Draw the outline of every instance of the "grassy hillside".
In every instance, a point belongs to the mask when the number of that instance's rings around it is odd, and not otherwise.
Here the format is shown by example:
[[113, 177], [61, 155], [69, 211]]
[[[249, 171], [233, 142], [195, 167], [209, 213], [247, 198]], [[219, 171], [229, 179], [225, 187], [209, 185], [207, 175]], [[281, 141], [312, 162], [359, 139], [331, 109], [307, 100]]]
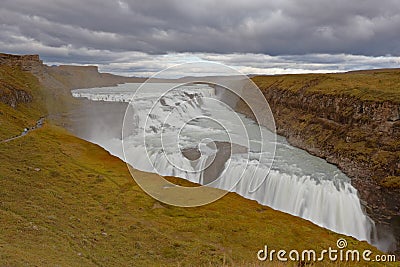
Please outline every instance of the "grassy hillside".
[[[182, 208], [167, 206], [156, 201], [144, 193], [132, 179], [125, 164], [96, 145], [81, 140], [47, 121], [45, 125], [21, 138], [5, 143], [0, 143], [0, 266], [189, 266], [231, 265], [238, 266], [259, 266], [255, 253], [266, 244], [272, 249], [312, 249], [320, 250], [330, 247], [336, 247], [336, 240], [342, 236], [316, 226], [309, 222], [263, 206], [232, 193], [214, 203], [198, 208]], [[40, 85], [34, 77], [15, 69], [8, 69], [6, 74], [2, 74], [1, 78], [10, 82], [27, 82], [25, 90], [34, 96], [32, 103], [20, 103], [15, 109], [0, 102], [1, 138], [11, 137], [46, 113], [41, 104]], [[377, 253], [378, 251], [366, 243], [346, 237], [350, 249], [370, 249]], [[136, 175], [152, 178], [152, 174], [137, 171]], [[168, 178], [178, 183], [187, 183], [175, 178]], [[326, 264], [336, 266], [340, 264]]]

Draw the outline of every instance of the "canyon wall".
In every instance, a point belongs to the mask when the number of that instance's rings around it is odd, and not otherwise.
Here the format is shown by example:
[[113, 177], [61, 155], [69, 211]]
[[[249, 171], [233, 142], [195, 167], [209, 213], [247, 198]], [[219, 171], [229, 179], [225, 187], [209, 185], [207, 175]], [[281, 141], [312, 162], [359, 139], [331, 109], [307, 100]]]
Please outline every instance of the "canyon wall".
[[14, 108], [20, 103], [27, 103], [31, 102], [33, 98], [31, 94], [22, 88], [19, 88], [19, 87], [9, 83], [5, 82], [0, 78], [0, 102], [1, 102]]
[[[393, 74], [400, 76], [400, 70], [391, 70], [389, 75], [384, 76], [380, 70], [375, 73], [364, 72], [343, 74], [321, 75], [296, 75], [275, 77], [267, 76], [254, 77], [253, 81], [258, 85], [269, 104], [274, 115], [277, 133], [285, 137], [293, 145], [306, 150], [312, 154], [325, 159], [329, 162], [336, 165], [352, 179], [352, 184], [356, 187], [369, 215], [378, 223], [389, 224], [397, 231], [400, 212], [400, 100], [400, 86], [395, 84], [392, 89], [386, 90], [374, 85], [381, 83], [385, 85]], [[239, 102], [236, 109], [240, 112], [252, 117], [251, 111], [243, 102]], [[359, 93], [370, 88], [375, 89], [367, 94]], [[360, 84], [355, 85], [350, 83], [358, 80]], [[353, 91], [352, 86], [358, 87], [358, 91]]]
[[5, 65], [17, 67], [21, 68], [24, 71], [30, 71], [35, 68], [35, 67], [40, 66], [44, 63], [40, 60], [39, 55], [15, 55], [0, 53], [0, 65]]

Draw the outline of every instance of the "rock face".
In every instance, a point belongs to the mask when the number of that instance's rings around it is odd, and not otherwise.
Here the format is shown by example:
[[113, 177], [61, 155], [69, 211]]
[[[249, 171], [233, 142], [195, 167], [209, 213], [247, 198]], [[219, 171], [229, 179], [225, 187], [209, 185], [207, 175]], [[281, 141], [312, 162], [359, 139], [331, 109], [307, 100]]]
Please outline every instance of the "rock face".
[[44, 63], [40, 60], [39, 55], [15, 55], [0, 53], [0, 65], [4, 65], [20, 67], [23, 71], [30, 71], [35, 68], [35, 67], [40, 66]]
[[278, 133], [287, 137], [290, 142], [320, 157], [324, 158], [329, 162], [337, 165], [347, 174], [353, 178], [353, 184], [358, 188], [361, 198], [371, 203], [370, 208], [382, 206], [384, 215], [398, 215], [400, 211], [400, 194], [390, 194], [391, 191], [400, 192], [387, 183], [386, 177], [400, 176], [400, 164], [399, 157], [400, 145], [398, 141], [400, 137], [400, 106], [389, 101], [379, 103], [371, 101], [362, 101], [355, 98], [342, 96], [336, 97], [319, 94], [305, 94], [301, 92], [284, 91], [272, 88], [264, 93], [275, 116]]
[[27, 103], [31, 102], [33, 98], [31, 94], [30, 94], [26, 91], [22, 89], [17, 88], [12, 85], [5, 83], [0, 80], [0, 102], [1, 102], [14, 108], [17, 107], [17, 104], [22, 103]]
[[[286, 137], [291, 144], [301, 148], [336, 165], [352, 179], [352, 183], [358, 190], [360, 197], [366, 204], [368, 214], [377, 222], [388, 224], [398, 220], [400, 213], [400, 103], [389, 100], [383, 101], [363, 100], [359, 97], [342, 94], [329, 94], [306, 89], [315, 85], [309, 83], [305, 87], [295, 90], [271, 84], [267, 86], [261, 84], [260, 88], [269, 104], [274, 115], [277, 133]], [[239, 102], [236, 109], [240, 112], [252, 117], [253, 116], [243, 102]]]
[[[202, 184], [205, 185], [209, 184], [216, 180], [221, 174], [224, 169], [225, 164], [230, 157], [234, 154], [243, 153], [247, 153], [248, 149], [240, 145], [233, 143], [216, 141], [212, 144], [206, 145], [213, 149], [216, 149], [216, 153], [214, 157], [211, 156], [206, 160], [205, 165], [206, 167], [202, 175]], [[184, 157], [192, 161], [194, 161], [200, 158], [201, 154], [200, 150], [196, 147], [197, 148], [186, 148], [181, 151]]]

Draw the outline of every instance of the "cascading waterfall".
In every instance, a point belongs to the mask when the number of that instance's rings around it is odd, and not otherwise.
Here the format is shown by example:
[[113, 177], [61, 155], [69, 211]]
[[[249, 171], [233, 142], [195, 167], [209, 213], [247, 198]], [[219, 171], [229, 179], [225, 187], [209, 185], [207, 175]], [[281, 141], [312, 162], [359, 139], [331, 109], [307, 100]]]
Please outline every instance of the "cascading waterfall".
[[[357, 195], [357, 191], [350, 183], [350, 179], [333, 165], [304, 151], [290, 146], [283, 137], [274, 138], [272, 133], [261, 127], [264, 139], [260, 141], [255, 134], [259, 128], [253, 121], [237, 113], [232, 113], [225, 104], [214, 100], [217, 98], [214, 88], [204, 84], [187, 85], [171, 91], [158, 99], [159, 94], [153, 93], [163, 86], [155, 83], [151, 86], [155, 91], [135, 94], [133, 88], [138, 88], [136, 84], [126, 84], [110, 88], [79, 89], [73, 91], [73, 96], [86, 98], [97, 101], [129, 102], [134, 95], [131, 110], [131, 134], [124, 137], [125, 158], [123, 154], [120, 139], [96, 140], [95, 136], [89, 140], [102, 146], [137, 169], [150, 172], [155, 172], [161, 175], [176, 176], [198, 183], [204, 182], [200, 170], [204, 167], [207, 157], [215, 156], [218, 150], [208, 147], [204, 140], [211, 139], [216, 142], [228, 142], [244, 148], [249, 152], [238, 151], [234, 153], [224, 162], [220, 162], [221, 174], [208, 185], [240, 194], [242, 196], [268, 206], [311, 221], [316, 224], [331, 230], [371, 242], [371, 237], [374, 231], [374, 224], [364, 212]], [[198, 148], [199, 143], [204, 146], [197, 161], [190, 160], [182, 155], [182, 149]], [[232, 117], [233, 115], [240, 119], [249, 136], [245, 135]], [[275, 156], [271, 151], [271, 147], [276, 147]], [[221, 125], [229, 129], [228, 134]], [[215, 119], [215, 121], [206, 119], [206, 117]], [[173, 87], [169, 83], [168, 88]], [[263, 147], [259, 145], [263, 141]]]

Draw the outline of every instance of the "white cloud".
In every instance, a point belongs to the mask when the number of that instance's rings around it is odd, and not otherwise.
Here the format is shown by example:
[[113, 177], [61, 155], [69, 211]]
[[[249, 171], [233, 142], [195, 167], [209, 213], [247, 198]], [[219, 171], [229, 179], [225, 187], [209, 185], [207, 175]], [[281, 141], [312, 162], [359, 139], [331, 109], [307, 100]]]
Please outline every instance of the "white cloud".
[[[292, 55], [282, 56], [273, 56], [261, 54], [228, 54], [192, 53], [174, 53], [162, 55], [151, 55], [140, 52], [122, 52], [118, 54], [110, 53], [115, 56], [114, 62], [97, 64], [101, 71], [113, 73], [128, 76], [137, 76], [148, 77], [166, 68], [179, 64], [204, 61], [205, 62], [215, 62], [227, 65], [245, 74], [267, 74], [271, 75], [278, 74], [315, 73], [341, 72], [353, 70], [379, 68], [392, 68], [400, 66], [400, 57], [390, 56], [382, 56], [378, 57], [342, 54], [331, 55], [331, 54]], [[212, 73], [199, 73], [199, 75], [208, 75]], [[49, 62], [50, 65], [55, 62]], [[106, 54], [108, 52], [101, 52]]]

